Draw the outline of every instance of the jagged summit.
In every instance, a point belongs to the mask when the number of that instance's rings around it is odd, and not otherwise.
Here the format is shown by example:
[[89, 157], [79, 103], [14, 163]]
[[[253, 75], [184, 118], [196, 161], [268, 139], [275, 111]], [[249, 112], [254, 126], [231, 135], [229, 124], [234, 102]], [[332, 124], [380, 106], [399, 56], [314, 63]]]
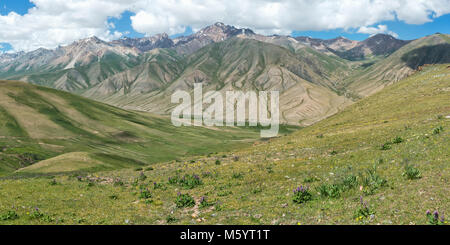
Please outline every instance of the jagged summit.
[[233, 26], [229, 25], [226, 25], [220, 22], [218, 22], [214, 24], [206, 27], [202, 29], [193, 36], [207, 36], [216, 42], [224, 40], [237, 35], [251, 35], [255, 33], [250, 29], [245, 28], [237, 28]]
[[92, 36], [87, 38], [81, 39], [77, 41], [75, 41], [71, 44], [75, 44], [88, 43], [95, 44], [106, 43], [106, 41], [101, 40], [101, 39], [94, 35], [95, 36]]
[[163, 33], [148, 37], [138, 38], [131, 38], [127, 37], [112, 41], [111, 43], [115, 45], [121, 45], [129, 47], [134, 47], [141, 51], [141, 52], [145, 52], [156, 48], [170, 48], [174, 46], [173, 40], [169, 37], [167, 33]]
[[362, 43], [379, 42], [397, 41], [404, 41], [399, 39], [398, 39], [391, 35], [389, 34], [380, 33], [373, 35], [366, 39], [362, 41]]

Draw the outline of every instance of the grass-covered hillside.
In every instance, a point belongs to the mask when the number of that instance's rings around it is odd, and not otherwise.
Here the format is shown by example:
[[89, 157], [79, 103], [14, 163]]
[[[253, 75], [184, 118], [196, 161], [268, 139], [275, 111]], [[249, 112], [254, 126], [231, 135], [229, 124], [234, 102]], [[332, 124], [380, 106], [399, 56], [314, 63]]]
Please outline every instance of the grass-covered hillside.
[[[140, 168], [72, 175], [65, 175], [29, 178], [5, 178], [0, 181], [0, 223], [5, 224], [409, 224], [446, 223], [449, 218], [440, 216], [450, 211], [450, 136], [450, 65], [428, 66], [410, 77], [348, 107], [342, 112], [311, 126], [289, 135], [237, 150], [231, 153], [224, 152], [197, 157], [187, 157], [180, 161], [167, 161]], [[432, 214], [426, 216], [427, 210], [440, 212], [439, 219], [434, 219]]]
[[69, 172], [84, 170], [102, 170], [145, 165], [157, 162], [171, 160], [188, 155], [197, 155], [251, 144], [251, 141], [259, 137], [259, 131], [255, 129], [223, 128], [219, 130], [214, 128], [185, 127], [179, 128], [172, 126], [170, 119], [148, 114], [123, 110], [64, 92], [32, 85], [21, 82], [7, 81], [0, 81], [0, 175], [4, 175], [15, 171], [23, 173], [46, 173]]

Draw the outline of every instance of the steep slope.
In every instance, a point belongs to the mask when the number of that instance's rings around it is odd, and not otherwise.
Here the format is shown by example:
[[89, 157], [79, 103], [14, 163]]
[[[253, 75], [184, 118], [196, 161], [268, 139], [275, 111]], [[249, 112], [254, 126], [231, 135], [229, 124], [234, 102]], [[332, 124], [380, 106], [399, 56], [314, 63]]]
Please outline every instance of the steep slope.
[[171, 82], [178, 77], [184, 68], [184, 63], [181, 57], [176, 54], [175, 51], [167, 49], [155, 49], [145, 53], [141, 57], [142, 63], [124, 71], [108, 77], [101, 82], [91, 88], [82, 95], [94, 98], [108, 96], [113, 94], [120, 95], [139, 95], [161, 90]]
[[[238, 224], [254, 225], [269, 224], [275, 225], [314, 224], [328, 225], [335, 224], [383, 224], [388, 225], [427, 224], [426, 210], [438, 210], [440, 214], [449, 212], [450, 192], [448, 182], [450, 178], [449, 152], [450, 144], [450, 70], [448, 64], [426, 67], [422, 71], [348, 107], [343, 111], [310, 127], [304, 128], [290, 135], [264, 142], [229, 153], [219, 153], [201, 157], [186, 158], [179, 162], [170, 161], [154, 164], [152, 170], [143, 172], [148, 179], [138, 180], [140, 173], [130, 169], [110, 172], [97, 172], [96, 176], [83, 174], [78, 179], [65, 176], [56, 176], [53, 186], [48, 178], [4, 179], [0, 182], [0, 212], [5, 213], [14, 206], [19, 219], [2, 221], [6, 224], [53, 224], [57, 221], [66, 224], [107, 224]], [[195, 206], [174, 208], [179, 194], [189, 195], [195, 200]], [[25, 214], [36, 206], [51, 218], [45, 220], [31, 219]], [[293, 190], [301, 186], [311, 195], [311, 199], [296, 197]], [[405, 168], [406, 164], [420, 172], [420, 177], [408, 179]], [[152, 197], [146, 199], [139, 196], [137, 185], [147, 188]], [[186, 179], [195, 175], [200, 181], [188, 186], [181, 181], [184, 175]], [[122, 181], [123, 186], [114, 185], [114, 180]], [[83, 207], [89, 207], [88, 213]]]
[[[52, 166], [52, 170], [71, 171], [83, 169], [110, 169], [142, 165], [168, 159], [174, 159], [184, 155], [204, 153], [220, 149], [246, 144], [247, 140], [259, 138], [259, 131], [234, 128], [211, 129], [187, 127], [181, 128], [173, 127], [169, 119], [144, 113], [123, 110], [74, 95], [65, 92], [14, 81], [0, 81], [0, 174], [30, 165], [46, 159], [51, 159], [36, 166], [45, 166], [50, 163], [60, 163], [59, 159], [70, 159], [60, 166]], [[71, 166], [64, 166], [74, 161], [78, 163]], [[96, 163], [89, 165], [82, 162], [92, 162]], [[51, 160], [58, 155], [59, 158]]]
[[352, 75], [344, 79], [340, 87], [347, 91], [357, 94], [360, 98], [374, 93], [389, 85], [402, 79], [410, 75], [420, 66], [426, 64], [440, 64], [450, 62], [450, 50], [449, 46], [450, 42], [450, 35], [446, 34], [436, 34], [412, 41], [389, 56], [374, 63], [369, 62], [363, 66]]
[[0, 77], [4, 79], [25, 81], [36, 84], [42, 85], [67, 91], [76, 91], [81, 89], [85, 89], [100, 82], [113, 74], [122, 71], [140, 63], [139, 55], [140, 51], [133, 47], [129, 47], [107, 43], [95, 37], [80, 40], [69, 45], [52, 50], [40, 49], [27, 53], [18, 54], [7, 62], [0, 62]]
[[[174, 68], [170, 73], [164, 73], [170, 78], [176, 78], [169, 82], [165, 81], [156, 83], [155, 90], [148, 90], [147, 94], [137, 90], [124, 94], [120, 85], [114, 93], [99, 93], [98, 91], [107, 85], [103, 83], [87, 91], [83, 95], [121, 107], [166, 114], [176, 105], [170, 103], [171, 94], [178, 89], [191, 91], [195, 82], [203, 82], [204, 92], [214, 90], [224, 93], [229, 89], [247, 91], [280, 90], [282, 121], [297, 124], [308, 125], [332, 114], [338, 111], [349, 102], [346, 98], [337, 95], [331, 89], [337, 81], [337, 70], [344, 70], [347, 64], [333, 59], [324, 59], [324, 55], [306, 47], [301, 51], [294, 53], [282, 47], [250, 39], [232, 38], [222, 42], [210, 44], [178, 62], [177, 64], [184, 64], [180, 67], [173, 63], [167, 63]], [[138, 68], [147, 71], [145, 66]], [[156, 72], [151, 72], [155, 76]]]

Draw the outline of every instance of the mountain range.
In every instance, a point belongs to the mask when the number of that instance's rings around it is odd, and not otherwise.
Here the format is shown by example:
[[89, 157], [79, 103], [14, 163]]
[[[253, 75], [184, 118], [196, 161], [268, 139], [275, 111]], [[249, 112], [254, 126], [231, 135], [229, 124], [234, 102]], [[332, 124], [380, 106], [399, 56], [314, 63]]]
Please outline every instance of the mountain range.
[[204, 91], [213, 90], [224, 92], [231, 89], [240, 90], [280, 90], [280, 107], [282, 123], [309, 125], [338, 112], [356, 100], [374, 93], [389, 85], [411, 74], [425, 64], [450, 63], [450, 36], [446, 34], [436, 34], [415, 40], [404, 41], [385, 34], [378, 34], [361, 41], [354, 41], [342, 37], [326, 40], [307, 37], [297, 37], [273, 35], [267, 36], [257, 34], [250, 29], [238, 28], [220, 23], [216, 23], [188, 36], [172, 38], [165, 34], [141, 38], [124, 38], [108, 42], [93, 37], [77, 41], [67, 46], [62, 46], [52, 50], [42, 48], [31, 52], [8, 53], [0, 56], [0, 79], [19, 80], [71, 92], [127, 109], [146, 111], [161, 114], [168, 114], [175, 105], [170, 103], [170, 95], [177, 89], [191, 90], [194, 83], [203, 82]]

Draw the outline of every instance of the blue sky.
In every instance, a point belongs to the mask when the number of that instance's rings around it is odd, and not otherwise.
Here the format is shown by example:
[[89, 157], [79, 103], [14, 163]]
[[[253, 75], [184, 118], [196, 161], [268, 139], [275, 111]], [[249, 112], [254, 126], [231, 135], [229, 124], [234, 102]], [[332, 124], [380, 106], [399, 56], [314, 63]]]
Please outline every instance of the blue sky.
[[[385, 21], [377, 23], [378, 24], [389, 26], [389, 30], [395, 32], [398, 36], [399, 39], [408, 40], [416, 39], [425, 36], [434, 34], [438, 32], [448, 34], [450, 34], [450, 14], [447, 14], [433, 20], [435, 21], [418, 25], [412, 24], [407, 24], [403, 22], [399, 21]], [[335, 30], [321, 31], [293, 31], [292, 34], [294, 36], [310, 36], [315, 38], [328, 39], [334, 38], [339, 36], [343, 36], [352, 40], [363, 40], [369, 37], [371, 35], [367, 34], [357, 33], [357, 29], [351, 29], [346, 31], [342, 29], [333, 29]]]
[[[398, 5], [387, 5], [385, 10], [381, 9], [370, 0], [362, 0], [366, 5], [360, 5], [360, 16], [355, 16], [355, 10], [350, 8], [348, 12], [339, 13], [344, 20], [340, 23], [336, 23], [332, 17], [335, 11], [341, 11], [342, 7], [329, 0], [330, 9], [320, 10], [324, 12], [318, 22], [314, 20], [319, 8], [312, 7], [311, 13], [303, 10], [313, 4], [305, 0], [280, 0], [280, 5], [249, 0], [238, 7], [224, 4], [215, 10], [214, 5], [220, 5], [220, 1], [210, 6], [203, 6], [199, 0], [181, 2], [180, 6], [169, 6], [162, 0], [154, 0], [151, 4], [146, 0], [128, 0], [115, 6], [108, 5], [107, 0], [78, 0], [71, 2], [51, 2], [57, 0], [36, 0], [32, 3], [28, 0], [0, 0], [0, 27], [7, 29], [3, 34], [0, 28], [0, 52], [11, 50], [18, 51], [23, 50], [27, 51], [40, 47], [52, 48], [58, 45], [64, 45], [81, 38], [96, 35], [104, 39], [113, 39], [125, 36], [130, 37], [142, 37], [158, 33], [165, 32], [172, 37], [191, 34], [195, 30], [218, 21], [242, 27], [248, 27], [262, 34], [289, 34], [295, 36], [310, 36], [316, 38], [328, 39], [342, 36], [355, 40], [362, 40], [375, 33], [388, 33], [405, 40], [415, 39], [438, 32], [450, 34], [450, 7], [446, 6], [449, 0], [433, 0], [433, 5], [402, 6], [401, 0], [393, 0], [398, 1]], [[289, 12], [285, 17], [282, 10], [278, 16], [271, 12], [266, 13], [270, 18], [263, 15], [268, 8], [292, 11], [291, 15], [299, 19], [288, 20]], [[72, 13], [73, 9], [82, 9], [81, 7], [74, 8], [76, 2], [93, 9]], [[19, 17], [14, 19], [15, 26], [8, 26], [13, 17], [7, 15], [12, 12], [17, 13]], [[56, 21], [52, 23], [41, 23], [40, 19], [52, 19]], [[286, 28], [280, 28], [273, 23], [281, 23]], [[369, 19], [364, 11], [372, 11]], [[236, 12], [236, 16], [228, 16], [230, 12]], [[238, 18], [242, 19], [234, 23], [229, 23]], [[26, 30], [28, 26], [33, 26], [34, 29]], [[197, 16], [187, 14], [191, 12], [196, 13]], [[8, 35], [14, 31], [16, 36]], [[222, 14], [223, 9], [229, 10]], [[34, 6], [35, 10], [28, 12]], [[322, 16], [332, 16], [327, 19]], [[370, 21], [376, 18], [380, 21]], [[73, 30], [66, 28], [70, 26]], [[297, 10], [293, 8], [299, 6]]]

